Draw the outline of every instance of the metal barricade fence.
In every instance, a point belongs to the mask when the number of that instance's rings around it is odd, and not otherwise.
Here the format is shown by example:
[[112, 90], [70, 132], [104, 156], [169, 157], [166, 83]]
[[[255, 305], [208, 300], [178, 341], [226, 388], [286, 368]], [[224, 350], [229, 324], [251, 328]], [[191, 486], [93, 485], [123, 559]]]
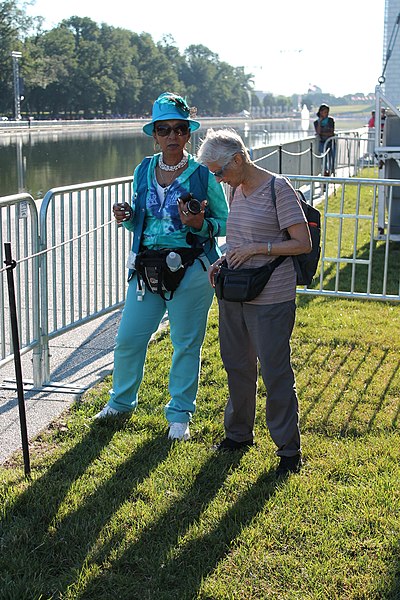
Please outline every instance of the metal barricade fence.
[[75, 327], [109, 312], [122, 305], [125, 298], [127, 273], [125, 263], [131, 244], [131, 235], [124, 227], [118, 228], [112, 214], [112, 203], [130, 201], [132, 177], [116, 179], [58, 188], [49, 191], [43, 199], [40, 214], [41, 249], [47, 251], [41, 258], [41, 319], [43, 354], [43, 374], [46, 382], [50, 375], [49, 340]]
[[[330, 138], [326, 141], [322, 153], [319, 153], [319, 144], [315, 137], [299, 140], [282, 145], [269, 146], [268, 148], [257, 148], [253, 150], [253, 160], [261, 166], [276, 173], [284, 173], [314, 175], [325, 170], [323, 164], [329, 150], [329, 143], [334, 140], [335, 148], [335, 172], [344, 171], [349, 176], [357, 175], [361, 168], [375, 165], [373, 154], [369, 154], [368, 131], [357, 132], [341, 133]], [[268, 153], [264, 154], [267, 149]]]
[[9, 241], [13, 249], [13, 257], [17, 264], [15, 271], [15, 286], [16, 306], [19, 328], [21, 355], [33, 349], [34, 369], [36, 384], [42, 381], [41, 364], [40, 331], [40, 313], [38, 309], [40, 301], [39, 278], [39, 240], [38, 215], [35, 202], [29, 194], [24, 193], [0, 198], [0, 214], [1, 218], [0, 233], [0, 305], [1, 309], [0, 330], [0, 367], [13, 359], [9, 310], [6, 291], [6, 269], [2, 268], [4, 264], [4, 244]]
[[400, 180], [382, 180], [362, 178], [331, 178], [288, 175], [295, 188], [301, 189], [310, 203], [319, 205], [322, 213], [321, 252], [320, 264], [314, 284], [308, 288], [298, 288], [299, 293], [354, 299], [368, 299], [400, 302], [400, 248], [398, 244], [391, 242], [389, 227], [385, 228], [386, 233], [382, 234], [378, 226], [378, 191], [381, 191], [386, 199], [385, 216], [386, 224], [391, 222], [393, 190], [400, 186]]

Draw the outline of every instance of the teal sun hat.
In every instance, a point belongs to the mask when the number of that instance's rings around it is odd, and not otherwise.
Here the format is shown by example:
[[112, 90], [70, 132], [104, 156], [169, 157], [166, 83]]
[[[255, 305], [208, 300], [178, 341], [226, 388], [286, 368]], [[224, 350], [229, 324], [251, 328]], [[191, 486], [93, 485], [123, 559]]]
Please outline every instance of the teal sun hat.
[[143, 126], [143, 131], [146, 135], [151, 136], [153, 135], [154, 127], [154, 123], [158, 121], [169, 120], [180, 120], [187, 121], [191, 132], [196, 131], [200, 126], [200, 122], [193, 119], [191, 117], [195, 110], [191, 109], [183, 98], [173, 93], [166, 92], [160, 95], [154, 103], [152, 111], [152, 118], [150, 122]]

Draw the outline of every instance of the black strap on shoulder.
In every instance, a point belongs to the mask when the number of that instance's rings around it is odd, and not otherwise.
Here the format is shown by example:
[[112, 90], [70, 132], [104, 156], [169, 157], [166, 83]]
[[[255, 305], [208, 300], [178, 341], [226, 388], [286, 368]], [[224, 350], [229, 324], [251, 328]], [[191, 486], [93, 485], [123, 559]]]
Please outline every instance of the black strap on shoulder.
[[[273, 174], [271, 181], [271, 193], [272, 199], [276, 210], [276, 199], [275, 184], [275, 180], [276, 178]], [[274, 269], [280, 265], [289, 256], [279, 256], [278, 258], [274, 260], [271, 264], [271, 266]]]
[[271, 181], [271, 193], [272, 199], [275, 207], [276, 209], [276, 199], [275, 184], [275, 180], [276, 178], [273, 174]]

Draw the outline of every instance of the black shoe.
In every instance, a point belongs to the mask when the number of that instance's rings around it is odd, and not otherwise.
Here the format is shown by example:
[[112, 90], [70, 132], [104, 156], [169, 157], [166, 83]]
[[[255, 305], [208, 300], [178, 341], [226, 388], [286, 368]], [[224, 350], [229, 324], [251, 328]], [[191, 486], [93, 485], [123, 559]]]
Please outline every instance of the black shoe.
[[302, 459], [300, 454], [288, 457], [289, 456], [281, 456], [279, 465], [276, 471], [276, 476], [285, 476], [291, 473], [298, 473], [302, 466]]
[[240, 442], [238, 442], [229, 438], [226, 438], [218, 444], [212, 447], [215, 451], [234, 451], [250, 447], [254, 444], [253, 440], [249, 440]]

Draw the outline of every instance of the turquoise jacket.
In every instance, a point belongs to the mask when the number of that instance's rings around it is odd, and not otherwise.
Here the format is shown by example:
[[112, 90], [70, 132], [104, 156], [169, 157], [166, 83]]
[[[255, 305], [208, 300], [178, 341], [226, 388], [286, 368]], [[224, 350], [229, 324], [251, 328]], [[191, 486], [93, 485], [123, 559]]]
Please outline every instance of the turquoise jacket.
[[[189, 155], [188, 166], [167, 190], [164, 198], [161, 203], [155, 184], [155, 170], [160, 154], [151, 157], [147, 173], [147, 187], [145, 205], [144, 223], [142, 227], [141, 246], [152, 249], [174, 247], [191, 247], [186, 238], [189, 232], [200, 238], [207, 238], [210, 234], [215, 237], [223, 237], [226, 233], [226, 221], [228, 213], [228, 207], [224, 191], [221, 184], [216, 181], [214, 176], [209, 172], [207, 190], [204, 198], [196, 198], [201, 201], [207, 199], [208, 203], [205, 219], [201, 231], [183, 225], [180, 219], [177, 202], [179, 197], [190, 191], [190, 177], [200, 166], [193, 156]], [[138, 198], [138, 172], [140, 165], [135, 168], [133, 183], [132, 207], [134, 212], [136, 207], [143, 199]], [[123, 223], [127, 230], [135, 232], [135, 224], [138, 220], [133, 213], [131, 220]]]

